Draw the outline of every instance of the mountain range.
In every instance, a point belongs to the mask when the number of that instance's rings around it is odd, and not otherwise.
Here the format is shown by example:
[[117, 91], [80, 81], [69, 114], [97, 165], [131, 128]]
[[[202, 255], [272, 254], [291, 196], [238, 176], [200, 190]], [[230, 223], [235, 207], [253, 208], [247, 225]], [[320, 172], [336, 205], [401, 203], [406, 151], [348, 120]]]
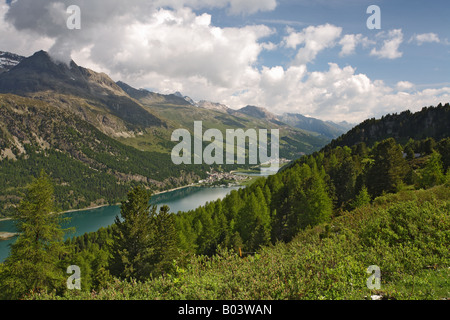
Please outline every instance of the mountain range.
[[23, 56], [20, 56], [12, 53], [0, 51], [0, 73], [2, 73], [8, 71], [13, 67], [20, 63], [24, 58]]
[[143, 89], [137, 89], [121, 81], [115, 82], [107, 75], [79, 66], [73, 60], [69, 65], [55, 61], [46, 51], [39, 51], [27, 58], [8, 52], [0, 52], [0, 155], [1, 169], [0, 209], [4, 215], [20, 200], [20, 190], [43, 168], [56, 180], [56, 192], [61, 199], [63, 210], [115, 202], [122, 199], [129, 187], [136, 183], [143, 183], [152, 190], [163, 190], [188, 184], [203, 178], [211, 167], [202, 165], [192, 166], [175, 166], [170, 159], [170, 153], [176, 143], [171, 141], [171, 133], [178, 128], [185, 128], [193, 132], [194, 121], [202, 121], [204, 130], [215, 128], [221, 130], [243, 128], [280, 129], [280, 158], [294, 159], [318, 150], [331, 140], [329, 136], [317, 131], [287, 124], [263, 108], [247, 106], [239, 110], [234, 110], [224, 105], [203, 100], [196, 102], [178, 92], [166, 95]]
[[[121, 81], [115, 82], [104, 73], [97, 73], [93, 71], [79, 66], [73, 61], [68, 65], [54, 61], [46, 52], [40, 51], [27, 58], [9, 52], [0, 52], [0, 71], [6, 72], [14, 68], [12, 72], [3, 75], [0, 79], [0, 92], [22, 95], [50, 90], [60, 94], [73, 95], [98, 102], [111, 113], [133, 124], [147, 126], [164, 125], [164, 121], [159, 121], [148, 111], [144, 112], [135, 104], [127, 98], [131, 97], [147, 105], [169, 104], [179, 106], [190, 105], [210, 110], [214, 110], [238, 116], [244, 114], [259, 119], [264, 119], [280, 125], [288, 125], [314, 134], [318, 133], [327, 139], [336, 138], [350, 129], [354, 125], [348, 124], [338, 124], [331, 122], [303, 116], [299, 114], [284, 114], [280, 116], [271, 113], [263, 108], [254, 106], [247, 106], [237, 110], [232, 109], [225, 105], [218, 103], [202, 100], [196, 102], [189, 97], [177, 92], [167, 95], [151, 92], [145, 89], [136, 89]], [[129, 119], [132, 114], [135, 119]]]
[[367, 146], [371, 146], [378, 141], [392, 137], [401, 143], [405, 144], [409, 139], [418, 140], [432, 138], [437, 141], [449, 137], [450, 109], [450, 105], [448, 102], [444, 104], [440, 103], [436, 106], [423, 107], [420, 111], [413, 113], [409, 109], [397, 114], [398, 113], [384, 115], [379, 119], [372, 118], [366, 120], [354, 127], [346, 133], [331, 141], [326, 147], [328, 149], [346, 146], [352, 146], [364, 142]]

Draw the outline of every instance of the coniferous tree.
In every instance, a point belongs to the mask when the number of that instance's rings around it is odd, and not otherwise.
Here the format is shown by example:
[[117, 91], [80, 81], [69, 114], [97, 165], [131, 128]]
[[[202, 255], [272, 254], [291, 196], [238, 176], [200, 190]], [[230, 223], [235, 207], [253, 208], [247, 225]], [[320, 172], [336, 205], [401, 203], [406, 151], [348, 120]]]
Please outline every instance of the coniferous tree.
[[307, 164], [303, 164], [301, 167], [290, 175], [286, 184], [288, 189], [288, 197], [286, 200], [286, 206], [285, 213], [286, 213], [284, 233], [281, 238], [285, 242], [289, 241], [297, 234], [301, 227], [300, 218], [305, 215], [308, 209], [306, 207], [307, 199], [304, 190], [305, 182], [311, 175], [311, 169]]
[[299, 220], [299, 227], [302, 229], [308, 226], [313, 226], [330, 220], [332, 212], [333, 206], [331, 199], [330, 199], [326, 189], [326, 185], [316, 169], [311, 171], [311, 176], [303, 181], [304, 205], [304, 211]]
[[445, 182], [445, 176], [443, 170], [440, 154], [435, 151], [433, 151], [430, 157], [421, 173], [421, 176], [419, 180], [419, 186], [422, 188], [429, 188], [441, 184]]
[[442, 163], [443, 167], [443, 172], [447, 172], [447, 171], [450, 166], [450, 138], [446, 138], [441, 140], [438, 144], [436, 148], [439, 153], [441, 156]]
[[363, 142], [361, 142], [353, 146], [354, 148], [354, 154], [358, 155], [359, 157], [363, 157], [367, 156], [368, 152], [368, 149], [365, 143]]
[[173, 214], [170, 213], [170, 209], [167, 205], [163, 205], [157, 215], [153, 210], [151, 216], [151, 240], [150, 245], [151, 249], [151, 253], [148, 258], [148, 262], [151, 270], [151, 275], [156, 276], [166, 273], [171, 272], [173, 267], [173, 261], [178, 257], [177, 236], [175, 225], [175, 220]]
[[255, 195], [256, 194], [251, 193], [248, 197], [245, 206], [241, 210], [238, 217], [237, 222], [237, 229], [242, 239], [244, 244], [246, 245], [248, 244], [255, 226], [255, 223], [259, 213], [260, 206]]
[[251, 232], [250, 239], [249, 237], [247, 248], [251, 251], [253, 252], [257, 250], [262, 246], [269, 244], [270, 240], [270, 229], [265, 226], [258, 216], [258, 218], [255, 223], [255, 229]]
[[4, 267], [0, 275], [0, 295], [5, 299], [17, 299], [31, 291], [64, 290], [67, 275], [65, 273], [67, 266], [61, 266], [62, 257], [67, 251], [63, 242], [64, 231], [61, 227], [61, 218], [55, 212], [53, 186], [48, 176], [42, 170], [40, 176], [29, 185], [25, 196], [19, 205], [15, 217], [19, 237], [11, 247], [11, 253], [4, 263]]
[[213, 221], [215, 241], [215, 249], [220, 245], [223, 247], [228, 247], [231, 237], [229, 225], [223, 210], [221, 199], [213, 203]]
[[375, 145], [372, 151], [374, 159], [373, 163], [368, 172], [366, 181], [370, 194], [375, 197], [380, 195], [384, 192], [397, 192], [402, 184], [402, 181], [408, 171], [408, 164], [404, 158], [400, 147], [393, 138], [389, 138]]
[[339, 166], [330, 175], [335, 187], [334, 190], [336, 197], [337, 197], [336, 206], [339, 207], [351, 199], [355, 192], [355, 186], [357, 175], [357, 171], [354, 163], [351, 157], [347, 156], [341, 161]]
[[204, 207], [200, 207], [197, 211], [196, 223], [197, 235], [197, 244], [198, 248], [197, 249], [199, 254], [203, 254], [212, 255], [214, 252], [214, 234], [213, 221], [211, 215], [209, 215]]
[[[150, 207], [149, 201], [150, 199], [150, 193], [142, 187], [138, 186], [129, 192], [127, 200], [122, 202], [121, 209], [121, 219], [116, 215], [115, 222], [115, 227], [113, 233], [112, 260], [110, 264], [110, 270], [112, 274], [121, 278], [126, 279], [134, 278], [139, 280], [148, 277], [150, 270], [150, 266], [148, 265], [147, 258], [150, 253], [151, 228]], [[156, 206], [151, 209], [156, 212]]]
[[196, 233], [194, 229], [192, 217], [192, 211], [187, 213], [181, 214], [175, 216], [175, 222], [178, 238], [178, 242], [179, 248], [187, 252], [194, 253], [196, 252]]
[[239, 233], [237, 231], [231, 236], [230, 243], [230, 247], [237, 252], [239, 252], [239, 249], [243, 250], [242, 249], [244, 246], [242, 239]]
[[436, 143], [434, 139], [430, 137], [426, 139], [421, 143], [422, 145], [422, 152], [424, 152], [426, 154], [432, 154], [436, 147]]
[[274, 211], [272, 226], [272, 237], [273, 241], [281, 240], [285, 242], [289, 241], [302, 229], [308, 226], [313, 226], [319, 223], [328, 221], [331, 216], [333, 205], [327, 191], [327, 186], [323, 180], [324, 173], [322, 169], [318, 170], [315, 163], [311, 163], [313, 166], [312, 170], [309, 165], [305, 163], [303, 165], [292, 167], [290, 174], [286, 177], [285, 190], [286, 194], [283, 199], [281, 206]]
[[363, 206], [370, 203], [371, 199], [370, 195], [366, 187], [364, 186], [363, 186], [359, 193], [351, 203], [350, 208], [353, 209]]

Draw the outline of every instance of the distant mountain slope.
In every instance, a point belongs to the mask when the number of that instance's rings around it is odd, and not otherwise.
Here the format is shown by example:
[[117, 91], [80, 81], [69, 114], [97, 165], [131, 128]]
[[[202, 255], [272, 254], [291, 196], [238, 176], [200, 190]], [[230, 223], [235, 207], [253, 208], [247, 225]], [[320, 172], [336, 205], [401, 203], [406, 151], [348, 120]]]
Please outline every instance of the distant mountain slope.
[[327, 123], [333, 125], [331, 126], [336, 126], [337, 128], [342, 130], [345, 132], [346, 132], [353, 128], [356, 124], [357, 123], [349, 123], [346, 121], [336, 122], [328, 121], [324, 121]]
[[237, 110], [230, 110], [229, 112], [232, 114], [238, 114], [236, 113], [245, 114], [251, 116], [255, 118], [262, 119], [270, 120], [278, 118], [272, 113], [271, 113], [265, 109], [260, 107], [249, 105], [246, 106]]
[[6, 72], [0, 74], [0, 93], [12, 93], [25, 96], [38, 92], [42, 92], [51, 91], [60, 94], [74, 96], [88, 100], [93, 104], [122, 119], [132, 126], [139, 126], [143, 127], [154, 126], [164, 126], [165, 122], [146, 110], [132, 99], [112, 80], [105, 74], [101, 73], [97, 73], [91, 70], [80, 67], [72, 61], [69, 66], [63, 63], [59, 63], [55, 61], [44, 51], [40, 51], [29, 57], [24, 59], [18, 64]]
[[261, 107], [249, 105], [237, 110], [228, 109], [229, 113], [234, 115], [245, 114], [255, 118], [262, 119], [281, 125], [288, 125], [302, 130], [320, 134], [327, 139], [331, 139], [336, 138], [350, 129], [352, 125], [347, 123], [337, 124], [330, 121], [325, 122], [321, 120], [293, 113], [286, 113], [280, 116], [274, 114]]
[[429, 137], [439, 140], [450, 136], [450, 106], [447, 102], [445, 105], [440, 104], [435, 107], [425, 107], [419, 112], [413, 113], [408, 110], [398, 114], [388, 114], [379, 119], [374, 118], [366, 120], [352, 129], [347, 133], [332, 141], [326, 148], [329, 149], [339, 146], [351, 146], [361, 142], [365, 143], [369, 146], [375, 142], [392, 137], [401, 143], [405, 143], [411, 138], [415, 140], [419, 140]]
[[117, 84], [119, 87], [131, 97], [137, 100], [148, 103], [153, 104], [161, 104], [184, 105], [191, 105], [191, 103], [186, 100], [181, 94], [173, 94], [165, 95], [157, 93], [144, 89], [136, 89], [125, 83], [121, 81], [118, 81]]
[[6, 211], [20, 199], [20, 190], [43, 168], [56, 180], [58, 200], [64, 209], [81, 208], [96, 204], [115, 203], [124, 197], [131, 186], [139, 182], [153, 190], [161, 190], [186, 185], [204, 177], [209, 167], [200, 165], [188, 167], [184, 165], [174, 165], [168, 153], [144, 152], [123, 144], [99, 131], [96, 127], [68, 111], [57, 108], [48, 103], [42, 101], [9, 94], [0, 94], [0, 215]]
[[8, 71], [15, 66], [21, 62], [24, 58], [24, 57], [13, 53], [0, 51], [0, 73]]
[[186, 96], [177, 91], [173, 95], [177, 96], [178, 97], [182, 98], [190, 104], [198, 106], [196, 102], [191, 98], [188, 96]]
[[224, 112], [228, 112], [229, 111], [229, 107], [223, 104], [212, 102], [204, 100], [199, 100], [201, 101], [197, 102], [198, 107], [207, 109], [220, 111]]
[[20, 61], [6, 72], [0, 73], [0, 93], [10, 93], [44, 101], [59, 109], [69, 111], [92, 124], [106, 134], [138, 149], [143, 150], [170, 153], [173, 144], [170, 140], [171, 131], [179, 127], [192, 128], [195, 121], [203, 121], [205, 129], [216, 128], [223, 130], [227, 128], [242, 128], [281, 129], [281, 155], [291, 159], [317, 150], [328, 142], [328, 139], [321, 137], [317, 134], [293, 128], [279, 121], [269, 113], [264, 111], [265, 117], [251, 113], [259, 108], [250, 106], [233, 112], [225, 106], [214, 105], [210, 103], [203, 102], [204, 108], [200, 107], [189, 98], [179, 93], [165, 95], [142, 89], [136, 89], [121, 81], [116, 83], [107, 75], [78, 66], [73, 60], [69, 65], [55, 61], [46, 51], [39, 51], [29, 57], [15, 60]]
[[[194, 121], [202, 121], [204, 131], [211, 128], [220, 129], [224, 134], [226, 129], [238, 129], [236, 128], [248, 129], [252, 128], [259, 129], [280, 129], [280, 157], [290, 159], [294, 159], [306, 154], [316, 151], [326, 144], [330, 140], [318, 134], [295, 128], [288, 125], [277, 120], [275, 116], [261, 108], [249, 106], [239, 110], [225, 109], [226, 106], [215, 104], [208, 102], [199, 102], [199, 106], [193, 105], [179, 95], [163, 95], [144, 90], [138, 90], [122, 82], [118, 84], [124, 91], [128, 93], [139, 102], [161, 118], [168, 119], [169, 126], [185, 128], [193, 132]], [[144, 146], [146, 141], [154, 138], [145, 134], [143, 136], [132, 138], [125, 138], [120, 140], [126, 143]]]
[[321, 120], [309, 117], [304, 116], [300, 114], [286, 113], [279, 117], [280, 120], [294, 127], [314, 132], [317, 132], [330, 139], [333, 139], [338, 137], [342, 134], [349, 130], [351, 125], [347, 124], [347, 128], [344, 124], [340, 125], [329, 121], [326, 122]]

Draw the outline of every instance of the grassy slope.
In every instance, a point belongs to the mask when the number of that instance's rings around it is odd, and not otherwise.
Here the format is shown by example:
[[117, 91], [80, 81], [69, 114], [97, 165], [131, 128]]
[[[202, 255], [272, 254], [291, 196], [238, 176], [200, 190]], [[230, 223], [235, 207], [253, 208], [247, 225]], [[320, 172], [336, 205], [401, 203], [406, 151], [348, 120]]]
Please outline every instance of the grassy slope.
[[[203, 257], [193, 257], [189, 263], [178, 265], [176, 275], [162, 277], [143, 283], [127, 283], [116, 280], [110, 287], [94, 294], [85, 292], [68, 292], [64, 298], [69, 299], [369, 299], [372, 294], [381, 294], [384, 298], [397, 299], [450, 299], [450, 258], [448, 247], [450, 240], [450, 189], [448, 184], [427, 190], [405, 191], [376, 198], [372, 205], [363, 207], [334, 218], [330, 224], [324, 224], [301, 232], [292, 242], [264, 248], [254, 256], [239, 258], [234, 252], [224, 252], [210, 259]], [[377, 290], [367, 290], [366, 283], [369, 276], [365, 271], [372, 264], [381, 268], [381, 288]], [[53, 295], [34, 295], [38, 299], [56, 299]]]

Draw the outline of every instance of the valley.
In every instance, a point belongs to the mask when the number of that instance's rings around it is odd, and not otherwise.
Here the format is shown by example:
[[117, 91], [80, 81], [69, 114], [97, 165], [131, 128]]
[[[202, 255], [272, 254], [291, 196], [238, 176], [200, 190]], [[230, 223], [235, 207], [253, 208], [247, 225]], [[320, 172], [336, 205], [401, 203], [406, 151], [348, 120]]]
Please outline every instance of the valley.
[[[0, 190], [0, 216], [9, 216], [21, 198], [20, 193], [24, 186], [44, 168], [56, 182], [56, 189], [62, 210], [80, 209], [97, 205], [113, 204], [123, 200], [127, 190], [138, 183], [144, 183], [149, 190], [156, 192], [192, 184], [207, 177], [206, 172], [212, 169], [226, 173], [239, 168], [249, 169], [238, 165], [210, 166], [203, 164], [194, 166], [174, 165], [170, 158], [171, 149], [177, 144], [169, 140], [173, 131], [182, 127], [193, 133], [193, 121], [202, 121], [205, 130], [212, 128], [220, 130], [224, 135], [226, 129], [278, 129], [280, 133], [280, 157], [292, 160], [318, 150], [328, 142], [329, 138], [319, 133], [296, 128], [277, 120], [275, 116], [256, 107], [246, 107], [238, 111], [226, 108], [210, 108], [215, 104], [204, 101], [197, 103], [180, 94], [164, 95], [141, 89], [136, 89], [120, 81], [116, 83], [107, 75], [83, 68], [72, 61], [70, 65], [54, 62], [45, 51], [39, 51], [29, 57], [22, 57], [9, 53], [2, 53], [5, 57], [0, 78], [0, 159], [1, 163], [0, 178], [3, 186]], [[166, 163], [163, 167], [158, 163]]]

